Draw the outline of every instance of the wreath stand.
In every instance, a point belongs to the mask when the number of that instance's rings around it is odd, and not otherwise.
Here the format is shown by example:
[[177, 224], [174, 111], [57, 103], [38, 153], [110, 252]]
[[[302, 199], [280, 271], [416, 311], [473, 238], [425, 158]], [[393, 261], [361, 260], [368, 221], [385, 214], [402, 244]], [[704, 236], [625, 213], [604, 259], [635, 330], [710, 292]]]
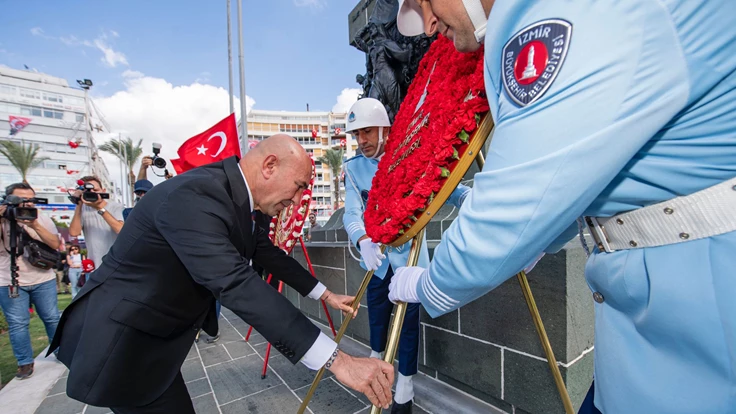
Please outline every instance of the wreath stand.
[[[450, 175], [440, 191], [414, 225], [390, 245], [399, 246], [410, 240], [412, 241], [407, 266], [415, 266], [419, 258], [420, 247], [424, 236], [424, 228], [429, 222], [433, 214], [438, 212], [467, 171], [474, 160], [483, 168], [485, 161], [482, 154], [481, 149], [486, 140], [492, 133], [494, 123], [489, 113], [487, 114], [471, 138], [465, 152], [460, 159], [457, 166]], [[516, 275], [531, 315], [557, 388], [564, 406], [566, 414], [575, 414], [571, 401], [564, 382], [561, 376], [552, 348], [530, 288], [525, 271], [522, 271]], [[384, 359], [388, 364], [393, 364], [398, 347], [401, 330], [407, 307], [407, 303], [399, 302], [396, 306], [387, 341]], [[324, 374], [326, 368], [322, 367], [317, 374], [297, 413], [303, 414]], [[352, 307], [353, 311], [357, 309], [372, 277], [374, 272], [369, 270], [365, 276], [356, 294]], [[346, 330], [351, 318], [345, 318], [334, 340], [339, 344]], [[382, 413], [382, 407], [372, 406], [370, 414], [378, 414]], [[381, 247], [382, 254], [386, 249], [385, 245]]]
[[[265, 379], [267, 374], [268, 363], [272, 346], [270, 341], [267, 346], [262, 372], [261, 379]], [[313, 277], [316, 277], [312, 264], [303, 241], [303, 237], [300, 235], [299, 240], [305, 256], [309, 269]], [[331, 316], [324, 300], [320, 300], [327, 318], [330, 327], [334, 336], [337, 336]], [[244, 340], [248, 342], [253, 330], [251, 325]], [[279, 280], [278, 293], [281, 294], [283, 290], [283, 282]], [[272, 278], [272, 274], [269, 274], [266, 281], [270, 285]]]

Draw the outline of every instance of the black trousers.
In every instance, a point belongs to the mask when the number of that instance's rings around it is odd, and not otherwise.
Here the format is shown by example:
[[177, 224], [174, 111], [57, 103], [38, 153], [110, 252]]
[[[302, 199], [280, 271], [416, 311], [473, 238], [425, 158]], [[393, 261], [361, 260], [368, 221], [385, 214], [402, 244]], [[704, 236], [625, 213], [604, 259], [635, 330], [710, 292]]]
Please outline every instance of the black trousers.
[[191, 399], [181, 373], [179, 372], [170, 386], [161, 396], [148, 405], [139, 407], [110, 407], [113, 413], [118, 414], [162, 414], [166, 413], [187, 414], [194, 414], [195, 412]]

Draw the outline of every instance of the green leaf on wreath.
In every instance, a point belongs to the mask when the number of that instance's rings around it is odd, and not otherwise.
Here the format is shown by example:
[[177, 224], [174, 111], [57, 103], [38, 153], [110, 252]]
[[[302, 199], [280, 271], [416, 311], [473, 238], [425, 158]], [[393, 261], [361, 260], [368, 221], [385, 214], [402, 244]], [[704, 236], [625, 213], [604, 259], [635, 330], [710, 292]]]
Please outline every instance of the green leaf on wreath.
[[436, 193], [432, 192], [429, 197], [428, 200], [427, 204], [431, 204], [435, 196], [435, 194]]
[[403, 235], [404, 234], [404, 230], [402, 229], [400, 229], [398, 233], [399, 235]]
[[450, 170], [444, 167], [441, 167], [441, 177], [445, 178], [449, 177], [450, 173]]
[[479, 114], [475, 114], [475, 118], [476, 124], [477, 125], [479, 124], [481, 120], [481, 116]]
[[459, 154], [456, 148], [453, 147], [453, 154], [452, 159], [460, 159]]
[[463, 143], [467, 143], [469, 138], [469, 134], [463, 129], [458, 135], [458, 137]]
[[412, 215], [411, 217], [410, 215], [410, 219], [415, 222], [419, 219], [416, 216]]

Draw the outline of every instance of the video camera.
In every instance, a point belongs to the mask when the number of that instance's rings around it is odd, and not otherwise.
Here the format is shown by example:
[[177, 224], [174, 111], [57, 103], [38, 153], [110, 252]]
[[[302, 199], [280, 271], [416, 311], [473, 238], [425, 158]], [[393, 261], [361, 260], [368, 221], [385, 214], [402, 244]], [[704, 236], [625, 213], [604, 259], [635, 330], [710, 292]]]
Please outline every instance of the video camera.
[[1, 198], [0, 205], [8, 206], [2, 217], [11, 220], [21, 220], [32, 221], [38, 219], [38, 212], [36, 207], [21, 206], [26, 203], [43, 204], [48, 204], [48, 200], [43, 198], [24, 198], [13, 195], [6, 195]]
[[83, 200], [92, 203], [96, 202], [100, 199], [109, 199], [109, 193], [98, 193], [94, 192], [94, 185], [89, 183], [85, 183], [82, 179], [77, 181], [78, 186], [76, 190], [82, 190], [81, 198], [73, 195], [69, 193], [68, 196], [69, 200], [74, 204], [79, 204], [81, 200]]

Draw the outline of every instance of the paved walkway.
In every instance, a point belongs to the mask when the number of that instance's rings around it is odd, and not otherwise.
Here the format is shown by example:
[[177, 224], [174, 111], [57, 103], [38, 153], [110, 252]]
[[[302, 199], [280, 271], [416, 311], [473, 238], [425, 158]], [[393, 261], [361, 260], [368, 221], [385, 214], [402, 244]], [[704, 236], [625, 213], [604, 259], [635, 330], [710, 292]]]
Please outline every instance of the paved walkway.
[[[269, 369], [266, 379], [260, 379], [267, 343], [262, 336], [254, 332], [247, 344], [243, 339], [249, 326], [230, 311], [223, 308], [220, 322], [221, 338], [216, 344], [207, 344], [202, 341], [192, 347], [181, 369], [197, 414], [264, 413], [295, 413], [308, 390], [315, 373], [301, 364], [293, 365], [273, 348], [269, 360]], [[309, 406], [309, 412], [315, 414], [330, 413], [370, 413], [370, 404], [364, 396], [344, 387], [327, 371]], [[34, 413], [39, 414], [101, 414], [110, 413], [109, 409], [90, 406], [67, 397], [65, 392], [67, 371], [65, 371]], [[342, 340], [340, 347], [353, 355], [368, 356], [369, 348], [347, 337]], [[424, 414], [430, 412], [415, 404], [414, 414]], [[320, 326], [324, 331], [328, 328]]]

